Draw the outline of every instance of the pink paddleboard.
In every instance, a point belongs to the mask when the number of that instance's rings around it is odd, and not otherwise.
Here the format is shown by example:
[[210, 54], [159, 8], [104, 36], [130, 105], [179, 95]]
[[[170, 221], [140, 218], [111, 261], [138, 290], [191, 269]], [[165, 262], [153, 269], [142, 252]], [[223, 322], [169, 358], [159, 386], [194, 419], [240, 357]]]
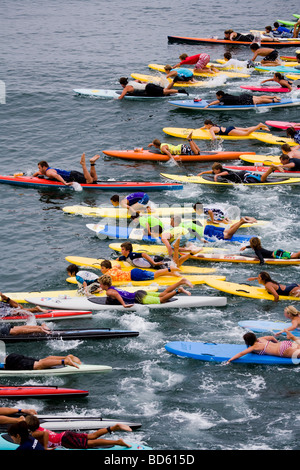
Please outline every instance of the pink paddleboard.
[[291, 91], [287, 88], [279, 87], [266, 87], [252, 86], [248, 85], [250, 86], [239, 86], [242, 88], [248, 90], [262, 92], [269, 92], [274, 93], [278, 92], [283, 93], [289, 92]]
[[300, 123], [293, 122], [277, 121], [266, 121], [266, 125], [277, 128], [282, 129], [286, 129], [290, 127], [294, 127], [296, 130], [300, 130]]
[[[269, 169], [269, 166], [231, 166], [223, 165], [224, 170], [225, 169], [229, 169], [234, 171], [238, 171], [243, 170], [251, 172], [259, 173], [261, 174], [265, 172]], [[280, 171], [276, 169], [274, 173], [279, 174], [283, 176], [287, 174], [291, 177], [296, 177], [300, 176], [300, 172], [298, 171], [288, 171], [280, 172]]]

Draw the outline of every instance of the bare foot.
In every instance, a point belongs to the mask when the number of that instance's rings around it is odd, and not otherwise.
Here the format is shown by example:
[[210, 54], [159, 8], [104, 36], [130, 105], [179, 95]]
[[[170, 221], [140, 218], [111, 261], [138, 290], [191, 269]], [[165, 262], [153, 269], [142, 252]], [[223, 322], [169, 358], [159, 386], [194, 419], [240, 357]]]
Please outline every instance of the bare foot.
[[96, 154], [98, 155], [96, 155], [90, 159], [90, 162], [91, 164], [96, 162], [100, 157], [100, 155]]
[[242, 218], [244, 222], [249, 223], [256, 223], [257, 221], [254, 217], [250, 217], [246, 216]]
[[118, 430], [123, 431], [132, 432], [132, 430], [128, 425], [124, 424], [123, 424], [118, 423], [113, 426], [111, 426], [111, 430], [114, 431], [120, 431]]
[[81, 165], [85, 165], [85, 153], [83, 153], [81, 157], [80, 162]]
[[178, 291], [187, 295], [191, 296], [191, 293], [183, 288], [184, 287], [180, 287], [179, 286]]
[[182, 284], [184, 284], [190, 287], [191, 288], [193, 288], [193, 284], [188, 279], [184, 278], [182, 278]]

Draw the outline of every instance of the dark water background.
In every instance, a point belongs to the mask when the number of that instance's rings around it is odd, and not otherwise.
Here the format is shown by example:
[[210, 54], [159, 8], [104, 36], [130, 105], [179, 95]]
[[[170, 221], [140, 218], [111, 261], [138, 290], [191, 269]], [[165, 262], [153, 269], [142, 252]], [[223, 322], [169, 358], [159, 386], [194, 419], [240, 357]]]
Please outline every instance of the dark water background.
[[[273, 111], [215, 115], [183, 112], [171, 108], [166, 100], [145, 102], [113, 101], [75, 97], [72, 88], [118, 88], [118, 78], [133, 72], [149, 73], [148, 63], [175, 63], [181, 53], [195, 54], [201, 51], [209, 52], [213, 61], [224, 56], [225, 46], [168, 45], [167, 34], [199, 37], [220, 36], [227, 27], [242, 31], [263, 27], [279, 19], [292, 19], [300, 4], [295, 1], [284, 2], [276, 0], [266, 6], [257, 1], [198, 2], [134, 1], [30, 1], [2, 0], [0, 8], [1, 19], [0, 78], [6, 85], [6, 103], [0, 106], [1, 133], [0, 138], [1, 174], [11, 174], [21, 171], [35, 171], [38, 160], [45, 159], [53, 166], [79, 170], [79, 158], [84, 151], [88, 158], [106, 148], [123, 148], [144, 147], [155, 138], [174, 143], [180, 142], [163, 134], [163, 126], [199, 127], [205, 118], [213, 117], [221, 123], [248, 126], [269, 119], [299, 121], [298, 108], [277, 109]], [[167, 342], [177, 339], [241, 343], [243, 332], [236, 322], [242, 319], [263, 319], [282, 320], [284, 304], [228, 296], [228, 307], [140, 313], [100, 313], [90, 320], [61, 322], [55, 327], [112, 327], [139, 330], [139, 338], [102, 341], [74, 341], [10, 346], [7, 350], [42, 356], [72, 352], [85, 362], [112, 365], [112, 374], [45, 379], [39, 382], [91, 390], [88, 398], [70, 402], [19, 400], [18, 406], [33, 406], [42, 414], [100, 414], [105, 417], [140, 420], [142, 429], [130, 436], [130, 441], [146, 443], [154, 449], [207, 450], [249, 449], [298, 450], [299, 424], [299, 368], [217, 365], [179, 358], [166, 352], [164, 347]], [[105, 203], [111, 194], [107, 192], [41, 191], [1, 185], [0, 189], [1, 205], [1, 292], [66, 289], [65, 255], [110, 257], [109, 240], [99, 241], [84, 225], [92, 220], [64, 215], [63, 206], [84, 203], [90, 205]], [[154, 202], [183, 204], [201, 199], [205, 203], [221, 202], [239, 206], [242, 214], [273, 221], [269, 228], [254, 229], [268, 247], [299, 250], [298, 236], [299, 230], [298, 188], [281, 186], [265, 189], [244, 188], [224, 190], [198, 186], [175, 192], [151, 193]], [[102, 153], [96, 167], [100, 179], [149, 180], [160, 181], [160, 171], [189, 175], [209, 166], [201, 163], [182, 165], [128, 162], [105, 157]], [[233, 281], [243, 281], [259, 272], [260, 266], [217, 265], [218, 272]], [[223, 149], [249, 150], [261, 154], [278, 154], [280, 149], [254, 141], [228, 142], [222, 144]], [[282, 282], [299, 281], [298, 267], [272, 267], [268, 272]], [[247, 59], [251, 56], [247, 47], [230, 49], [238, 58]], [[242, 80], [228, 80], [225, 89], [237, 93]], [[196, 294], [223, 295], [206, 287], [194, 288]], [[199, 92], [203, 98], [214, 98], [215, 88]], [[281, 54], [292, 55], [295, 48], [281, 49]], [[256, 84], [261, 77], [254, 74], [247, 81]], [[201, 148], [212, 148], [210, 143], [200, 141]], [[20, 381], [7, 379], [1, 383], [16, 384]], [[39, 383], [28, 378], [26, 384]], [[0, 405], [12, 404], [3, 400]]]

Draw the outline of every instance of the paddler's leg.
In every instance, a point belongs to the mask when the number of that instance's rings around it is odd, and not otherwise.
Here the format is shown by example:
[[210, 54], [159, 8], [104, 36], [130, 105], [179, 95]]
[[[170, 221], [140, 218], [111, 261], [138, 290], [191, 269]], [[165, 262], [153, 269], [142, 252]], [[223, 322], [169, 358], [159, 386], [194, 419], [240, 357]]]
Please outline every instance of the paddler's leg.
[[97, 181], [97, 176], [95, 168], [95, 164], [96, 160], [100, 157], [100, 155], [96, 155], [92, 158], [90, 159], [91, 167], [91, 171], [89, 172], [86, 165], [85, 157], [85, 153], [83, 153], [80, 160], [80, 163], [82, 167], [84, 178], [85, 176], [86, 182], [87, 184], [91, 184], [95, 181]]
[[196, 155], [200, 155], [200, 149], [196, 143], [192, 140], [192, 136], [193, 132], [191, 131], [189, 135], [187, 137], [187, 141], [188, 139], [192, 152]]
[[230, 239], [243, 224], [248, 223], [253, 223], [257, 222], [255, 218], [247, 217], [242, 217], [240, 220], [224, 230], [224, 239]]
[[193, 289], [193, 286], [191, 282], [184, 278], [181, 279], [181, 280], [176, 283], [172, 285], [167, 287], [159, 296], [160, 296], [160, 302], [163, 303], [167, 301], [178, 293], [177, 290], [181, 292], [188, 294], [186, 295], [191, 295], [190, 292], [189, 292], [182, 288], [183, 285], [186, 285]]

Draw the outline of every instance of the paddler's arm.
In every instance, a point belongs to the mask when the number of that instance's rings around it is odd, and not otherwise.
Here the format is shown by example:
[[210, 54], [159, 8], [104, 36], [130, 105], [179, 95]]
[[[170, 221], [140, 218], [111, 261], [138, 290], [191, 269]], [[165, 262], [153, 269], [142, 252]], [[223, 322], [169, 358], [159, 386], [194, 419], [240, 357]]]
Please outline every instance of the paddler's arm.
[[160, 150], [161, 150], [161, 152], [165, 154], [171, 159], [173, 159], [173, 157], [169, 150], [168, 151], [168, 146], [166, 145], [164, 146], [162, 146]]
[[132, 86], [126, 86], [123, 90], [121, 94], [117, 99], [121, 100], [122, 99], [123, 99], [126, 94], [130, 92], [133, 92], [134, 90]]
[[208, 171], [204, 171], [197, 174], [197, 176], [200, 176], [204, 174], [212, 174], [213, 173], [212, 170], [206, 170]]
[[216, 100], [212, 102], [207, 104], [204, 108], [204, 109], [209, 107], [213, 105], [219, 105], [220, 103], [220, 101], [218, 100]]
[[156, 262], [146, 253], [142, 253], [142, 257], [146, 260], [153, 266], [158, 266], [164, 263], [162, 262], [164, 261]]
[[67, 183], [55, 170], [49, 169], [48, 171], [47, 169], [46, 175], [44, 175], [48, 177], [49, 178], [54, 179], [64, 184], [65, 185], [69, 186], [72, 183]]
[[[279, 296], [277, 292], [274, 287], [269, 283], [267, 283], [265, 286], [266, 289], [268, 293], [269, 293], [274, 296], [274, 300], [275, 302], [279, 301]], [[270, 284], [269, 286], [268, 284], [269, 284]], [[267, 288], [267, 284], [268, 286]]]
[[112, 289], [108, 289], [106, 293], [107, 295], [108, 296], [114, 298], [119, 301], [120, 304], [125, 308], [131, 307], [135, 304], [126, 304], [123, 299], [118, 292]]
[[252, 352], [254, 348], [254, 346], [255, 345], [251, 346], [230, 358], [226, 363], [227, 364], [228, 364], [233, 361], [240, 358], [241, 357], [245, 356], [247, 354]]
[[166, 247], [168, 251], [169, 256], [172, 256], [173, 254], [173, 249], [169, 242], [170, 234], [168, 233], [164, 233], [166, 234], [162, 234], [161, 239], [162, 243], [163, 242]]

